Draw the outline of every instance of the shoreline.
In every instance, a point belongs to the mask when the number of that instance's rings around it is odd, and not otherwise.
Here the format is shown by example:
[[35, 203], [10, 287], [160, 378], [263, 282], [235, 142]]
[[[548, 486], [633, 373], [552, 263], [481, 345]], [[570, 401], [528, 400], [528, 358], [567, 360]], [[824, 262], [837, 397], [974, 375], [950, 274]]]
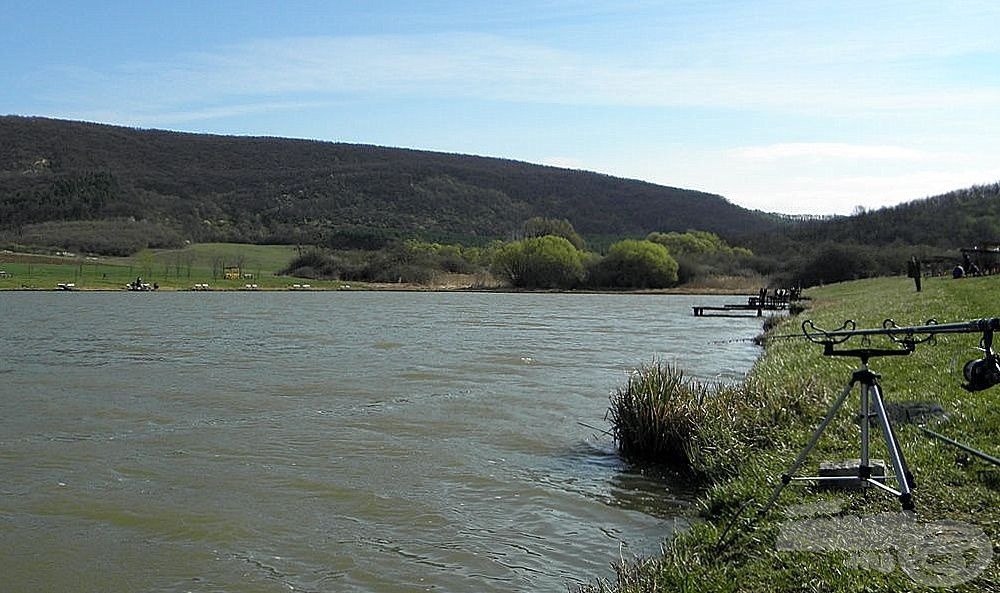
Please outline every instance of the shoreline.
[[[666, 541], [661, 555], [616, 564], [617, 580], [601, 580], [579, 588], [578, 593], [650, 593], [669, 589], [729, 593], [737, 581], [746, 593], [801, 590], [860, 591], [859, 584], [875, 592], [923, 591], [946, 584], [951, 592], [993, 591], [1000, 582], [1000, 566], [991, 552], [1000, 536], [1000, 472], [920, 433], [915, 422], [892, 420], [915, 477], [916, 515], [900, 514], [900, 500], [876, 489], [860, 490], [808, 487], [774, 490], [831, 406], [850, 368], [828, 359], [814, 341], [784, 339], [766, 341], [766, 347], [747, 378], [747, 385], [769, 395], [766, 413], [749, 421], [755, 437], [728, 452], [737, 459], [738, 471], [711, 479], [699, 501], [701, 512], [693, 528]], [[821, 327], [835, 328], [847, 318], [856, 321], [859, 328], [879, 327], [888, 316], [905, 325], [920, 324], [929, 316], [944, 322], [996, 315], [991, 296], [1000, 284], [997, 276], [960, 280], [932, 277], [918, 294], [907, 278], [890, 277], [855, 281], [810, 288], [811, 306], [803, 315]], [[960, 385], [962, 378], [942, 371], [976, 356], [972, 350], [981, 336], [972, 333], [918, 346], [913, 355], [875, 359], [872, 367], [884, 375], [887, 402], [927, 402], [944, 410], [940, 431], [994, 453], [999, 422], [994, 403], [997, 390], [969, 392]], [[824, 460], [850, 460], [857, 457], [858, 435], [849, 410], [842, 409], [800, 470], [804, 475]], [[858, 548], [849, 540], [817, 532], [789, 543], [788, 536], [803, 524], [855, 529], [860, 525], [879, 528], [902, 543], [924, 538], [925, 556], [889, 541], [875, 540]], [[960, 556], [961, 565], [952, 558], [954, 541], [937, 537], [941, 525], [960, 526], [969, 541], [979, 544], [976, 557]], [[782, 495], [764, 516], [756, 514], [777, 491]], [[858, 563], [862, 551], [870, 551], [880, 562]], [[790, 318], [774, 328], [777, 336], [794, 323]], [[851, 407], [858, 405], [856, 388], [850, 394]], [[882, 456], [884, 449], [876, 437], [872, 442]]]
[[100, 287], [75, 287], [69, 288], [24, 286], [20, 287], [0, 288], [0, 293], [7, 292], [104, 292], [108, 293], [127, 292], [149, 293], [202, 292], [299, 292], [303, 293], [332, 292], [427, 292], [525, 294], [611, 294], [632, 295], [743, 296], [751, 296], [756, 293], [743, 289], [732, 289], [689, 287], [677, 287], [661, 289], [609, 290], [588, 289], [574, 290], [541, 289], [533, 290], [497, 287], [492, 288], [404, 285], [381, 285], [359, 284], [342, 287], [310, 287], [306, 288], [286, 287], [257, 287], [253, 288], [237, 287], [187, 288], [166, 286], [151, 290], [132, 290], [124, 288]]

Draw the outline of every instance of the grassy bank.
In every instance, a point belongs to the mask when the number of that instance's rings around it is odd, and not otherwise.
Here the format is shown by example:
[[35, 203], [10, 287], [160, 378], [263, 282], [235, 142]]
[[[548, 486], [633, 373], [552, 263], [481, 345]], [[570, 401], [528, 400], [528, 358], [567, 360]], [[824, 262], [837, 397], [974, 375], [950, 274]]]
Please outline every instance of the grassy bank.
[[[276, 274], [298, 253], [293, 246], [271, 246], [216, 243], [191, 245], [183, 249], [173, 250], [147, 250], [126, 258], [104, 257], [87, 257], [72, 255], [48, 256], [8, 253], [0, 254], [0, 289], [55, 289], [59, 283], [72, 283], [82, 290], [119, 290], [138, 277], [165, 290], [187, 290], [198, 284], [206, 284], [216, 290], [236, 290], [252, 283], [262, 289], [287, 289], [307, 282], [314, 288], [334, 289], [342, 287], [345, 283], [330, 281], [310, 281]], [[239, 278], [225, 278], [226, 268], [239, 268]]]
[[[748, 380], [749, 389], [766, 391], [757, 398], [781, 409], [772, 410], [781, 421], [768, 423], [761, 436], [739, 451], [708, 446], [705, 454], [735, 457], [739, 462], [736, 470], [715, 478], [701, 500], [701, 520], [687, 533], [665, 544], [663, 557], [646, 559], [621, 567], [619, 581], [594, 584], [589, 591], [929, 591], [1000, 591], [1000, 572], [995, 558], [981, 571], [971, 544], [984, 544], [986, 550], [1000, 540], [1000, 479], [998, 468], [926, 436], [915, 424], [896, 423], [897, 438], [918, 483], [915, 492], [917, 515], [912, 523], [900, 523], [900, 501], [881, 490], [844, 491], [789, 484], [769, 513], [758, 517], [757, 512], [808, 440], [811, 433], [858, 367], [858, 358], [823, 357], [822, 347], [802, 339], [772, 339]], [[774, 334], [798, 334], [802, 320], [811, 318], [819, 328], [836, 329], [848, 318], [856, 321], [859, 328], [880, 327], [887, 317], [902, 325], [921, 325], [932, 317], [943, 324], [1000, 315], [996, 299], [1000, 286], [1000, 277], [962, 279], [928, 278], [920, 294], [906, 278], [884, 278], [834, 285], [809, 291], [811, 309], [775, 328]], [[978, 334], [940, 335], [935, 343], [921, 344], [910, 356], [873, 358], [870, 367], [881, 375], [886, 402], [920, 401], [940, 404], [947, 416], [931, 421], [930, 428], [994, 456], [1000, 456], [997, 435], [1000, 428], [1000, 386], [971, 394], [961, 388], [963, 363], [980, 356]], [[858, 458], [860, 438], [853, 417], [860, 403], [855, 389], [810, 456], [800, 475], [815, 475], [819, 461]], [[873, 430], [873, 458], [887, 459], [880, 431]], [[805, 524], [817, 528], [805, 542], [788, 537]], [[966, 550], [965, 556], [940, 553], [950, 534], [954, 536], [952, 552]], [[720, 536], [736, 515], [726, 544], [719, 545]], [[888, 345], [873, 337], [872, 346]]]
[[[72, 283], [78, 290], [121, 290], [138, 278], [163, 290], [187, 290], [206, 285], [212, 290], [240, 290], [250, 284], [261, 290], [286, 290], [307, 285], [314, 290], [340, 290], [346, 288], [377, 290], [410, 290], [503, 289], [499, 281], [484, 271], [465, 273], [434, 272], [426, 283], [313, 280], [278, 274], [300, 253], [295, 246], [218, 243], [190, 244], [182, 249], [146, 250], [129, 257], [98, 257], [69, 254], [52, 255], [0, 252], [0, 290], [56, 290], [58, 285]], [[754, 294], [767, 283], [766, 277], [751, 276], [709, 276], [681, 286], [665, 289], [628, 291], [648, 293], [735, 294]], [[239, 268], [239, 278], [226, 278], [226, 269]]]

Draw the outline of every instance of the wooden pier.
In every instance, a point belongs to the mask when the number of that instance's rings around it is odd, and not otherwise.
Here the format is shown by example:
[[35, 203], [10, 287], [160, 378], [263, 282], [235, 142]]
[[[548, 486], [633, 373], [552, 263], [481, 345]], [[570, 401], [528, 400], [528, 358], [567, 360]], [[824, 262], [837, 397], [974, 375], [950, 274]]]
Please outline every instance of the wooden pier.
[[702, 306], [696, 305], [692, 307], [694, 316], [751, 316], [746, 313], [754, 313], [758, 317], [763, 316], [763, 311], [786, 311], [793, 300], [798, 300], [800, 293], [798, 289], [792, 290], [778, 289], [770, 292], [765, 287], [755, 296], [749, 296], [746, 303], [728, 304], [721, 306]]

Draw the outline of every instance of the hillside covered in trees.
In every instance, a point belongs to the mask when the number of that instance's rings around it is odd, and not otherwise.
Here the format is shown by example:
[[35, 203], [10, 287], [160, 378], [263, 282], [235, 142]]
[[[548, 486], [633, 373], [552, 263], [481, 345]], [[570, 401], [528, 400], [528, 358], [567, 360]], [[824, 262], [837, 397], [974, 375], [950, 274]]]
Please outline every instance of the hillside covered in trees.
[[67, 247], [85, 251], [124, 254], [148, 246], [170, 246], [185, 242], [225, 241], [378, 248], [393, 239], [413, 237], [476, 244], [510, 237], [526, 220], [540, 216], [566, 219], [583, 235], [598, 237], [642, 236], [653, 231], [680, 231], [696, 228], [725, 235], [765, 232], [781, 224], [777, 217], [740, 208], [719, 196], [590, 173], [499, 159], [370, 146], [258, 137], [231, 137], [144, 130], [78, 122], [9, 116], [0, 118], [0, 232], [5, 243], [41, 243], [58, 236]]
[[927, 245], [943, 248], [969, 247], [1000, 239], [1000, 182], [953, 191], [942, 195], [912, 201], [899, 205], [857, 213], [853, 216], [837, 218], [825, 221], [804, 221], [789, 234], [793, 239], [826, 240], [874, 245], [886, 245], [897, 243], [912, 245]]
[[[801, 221], [779, 233], [760, 233], [748, 238], [744, 244], [757, 254], [765, 254], [775, 259], [770, 269], [786, 280], [803, 286], [906, 272], [906, 263], [912, 256], [924, 262], [924, 273], [944, 273], [965, 260], [960, 250], [971, 248], [992, 248], [1000, 242], [1000, 182], [957, 190], [889, 207], [859, 212], [847, 217]], [[1000, 254], [981, 255], [981, 266], [996, 266]]]
[[[318, 249], [290, 267], [308, 277], [422, 281], [437, 270], [448, 272], [502, 271], [514, 285], [525, 280], [524, 257], [561, 253], [571, 271], [563, 285], [617, 286], [681, 283], [712, 275], [747, 275], [784, 286], [816, 284], [903, 272], [911, 256], [943, 268], [961, 260], [961, 249], [1000, 241], [1000, 183], [974, 187], [845, 217], [805, 220], [743, 209], [716, 195], [590, 173], [492, 158], [370, 146], [274, 138], [217, 136], [135, 129], [80, 122], [10, 116], [0, 118], [0, 249], [62, 250], [103, 255], [130, 255], [148, 247], [179, 247], [186, 243], [223, 242], [296, 245]], [[625, 270], [639, 261], [664, 260], [658, 246], [619, 242], [642, 239], [665, 247], [677, 270], [658, 267], [653, 280]], [[544, 239], [546, 234], [564, 238], [573, 251]]]

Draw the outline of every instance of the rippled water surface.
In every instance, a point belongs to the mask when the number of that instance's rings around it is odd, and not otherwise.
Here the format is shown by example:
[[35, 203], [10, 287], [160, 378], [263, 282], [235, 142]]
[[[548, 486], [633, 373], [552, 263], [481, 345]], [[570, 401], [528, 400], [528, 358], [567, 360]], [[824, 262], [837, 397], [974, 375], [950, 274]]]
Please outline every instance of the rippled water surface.
[[660, 357], [704, 379], [739, 380], [759, 353], [750, 343], [724, 341], [758, 334], [759, 319], [694, 318], [690, 306], [733, 302], [733, 297], [614, 295], [406, 293], [16, 293], [0, 294], [0, 561], [4, 590], [62, 592], [108, 591], [562, 591], [567, 585], [610, 575], [609, 564], [623, 554], [652, 553], [683, 519], [690, 495], [678, 482], [636, 474], [616, 457], [611, 439], [585, 424], [604, 429], [609, 395], [635, 366]]

